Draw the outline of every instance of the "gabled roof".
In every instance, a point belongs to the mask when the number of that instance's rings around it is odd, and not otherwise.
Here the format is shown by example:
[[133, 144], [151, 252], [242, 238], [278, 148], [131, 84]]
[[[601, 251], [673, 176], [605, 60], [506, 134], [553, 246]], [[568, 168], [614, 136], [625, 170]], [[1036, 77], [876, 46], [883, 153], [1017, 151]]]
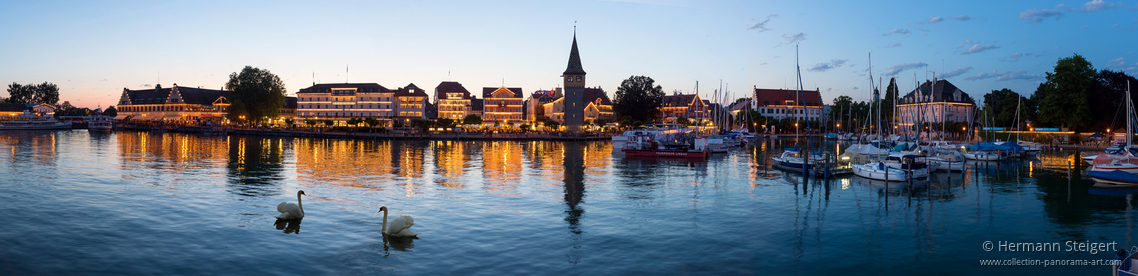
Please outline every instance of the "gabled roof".
[[285, 99], [285, 103], [284, 108], [289, 109], [297, 109], [298, 105], [297, 104], [297, 97], [290, 97], [286, 96]]
[[611, 101], [607, 95], [602, 89], [596, 88], [584, 88], [583, 98], [586, 103], [590, 103], [595, 102], [598, 98], [602, 100], [601, 105], [612, 105]]
[[750, 100], [748, 99], [749, 100], [744, 100], [731, 105], [729, 108], [730, 111], [734, 111], [738, 110], [749, 109], [750, 107]]
[[0, 103], [0, 111], [17, 112], [21, 112], [30, 108], [30, 106], [26, 104], [12, 103]]
[[417, 96], [426, 97], [428, 96], [425, 91], [411, 83], [405, 87], [400, 88], [395, 91], [395, 96]]
[[802, 106], [823, 106], [823, 101], [821, 98], [819, 90], [801, 90], [802, 94], [798, 96], [798, 90], [774, 89], [764, 89], [754, 88], [754, 100], [759, 106], [778, 105], [786, 105], [785, 101], [795, 101], [795, 105]]
[[522, 88], [507, 88], [503, 86], [501, 87], [484, 87], [483, 89], [482, 98], [486, 99], [487, 98], [493, 98], [492, 94], [499, 89], [503, 88], [513, 92], [515, 98], [523, 98]]
[[462, 99], [470, 99], [470, 94], [468, 90], [458, 82], [446, 81], [442, 81], [435, 89], [436, 94], [435, 99], [446, 99], [446, 93], [463, 93]]
[[662, 102], [662, 106], [669, 107], [677, 107], [688, 106], [693, 103], [697, 96], [696, 94], [675, 94], [673, 95], [667, 95], [663, 97]]
[[567, 68], [562, 74], [576, 74], [585, 75], [586, 73], [583, 69], [581, 62], [577, 45], [575, 34], [574, 35], [570, 55]]
[[296, 93], [330, 93], [333, 88], [357, 88], [357, 92], [390, 92], [391, 90], [376, 83], [328, 83], [324, 84], [316, 84], [307, 88], [301, 89]]
[[480, 111], [484, 110], [484, 101], [483, 99], [479, 99], [476, 97], [472, 97], [471, 102], [471, 109]]
[[131, 104], [139, 105], [142, 104], [165, 104], [171, 93], [176, 88], [183, 101], [180, 103], [202, 105], [210, 105], [219, 98], [228, 96], [229, 91], [196, 88], [192, 87], [178, 86], [176, 85], [170, 88], [145, 89], [137, 90], [125, 90]]
[[[934, 84], [929, 81], [924, 82], [916, 89], [903, 96], [900, 101], [902, 103], [911, 103], [915, 101], [919, 101], [926, 102], [930, 100], [928, 96], [932, 93], [932, 97], [931, 101], [936, 102], [957, 102], [975, 104], [975, 101], [967, 94], [946, 80], [939, 80]], [[959, 101], [955, 100], [955, 93], [959, 91], [961, 93], [961, 97]], [[922, 97], [915, 98], [913, 94], [919, 91]]]

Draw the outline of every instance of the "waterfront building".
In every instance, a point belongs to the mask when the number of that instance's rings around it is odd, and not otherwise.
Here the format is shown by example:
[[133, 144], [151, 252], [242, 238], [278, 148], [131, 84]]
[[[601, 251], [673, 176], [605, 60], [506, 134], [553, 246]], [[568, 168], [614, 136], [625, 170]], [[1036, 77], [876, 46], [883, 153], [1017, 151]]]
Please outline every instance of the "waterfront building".
[[774, 89], [760, 89], [755, 87], [753, 93], [753, 106], [762, 116], [780, 119], [818, 120], [825, 114], [824, 111], [825, 106], [818, 90], [802, 90], [800, 95], [798, 90]]
[[710, 119], [710, 110], [707, 101], [700, 99], [699, 95], [695, 94], [685, 94], [675, 93], [672, 95], [667, 95], [663, 97], [661, 104], [661, 113], [664, 123], [676, 123], [678, 119], [685, 118], [692, 122], [700, 123], [704, 120]]
[[472, 113], [471, 94], [461, 83], [450, 81], [442, 81], [435, 89], [435, 105], [438, 111], [437, 117], [455, 120], [461, 120]]
[[421, 89], [412, 83], [407, 86], [396, 89], [395, 93], [397, 106], [395, 111], [396, 119], [402, 120], [405, 126], [409, 126], [412, 119], [426, 119], [426, 105], [428, 101], [428, 95]]
[[501, 126], [509, 126], [519, 123], [523, 120], [522, 106], [523, 95], [522, 88], [509, 88], [503, 86], [499, 87], [483, 87], [483, 96], [484, 100], [482, 117], [484, 125], [493, 125], [496, 123]]
[[583, 125], [585, 105], [584, 96], [584, 92], [586, 80], [586, 72], [583, 70], [574, 31], [574, 35], [567, 67], [562, 75], [564, 91], [563, 108], [564, 115], [562, 120], [566, 131], [570, 133], [580, 133]]
[[133, 120], [158, 121], [223, 121], [227, 113], [227, 109], [230, 104], [228, 98], [228, 91], [186, 87], [181, 87], [176, 84], [169, 88], [163, 88], [157, 84], [154, 89], [131, 90], [124, 88], [117, 106], [118, 114], [115, 119], [122, 119], [129, 117]]
[[298, 103], [297, 101], [297, 97], [285, 96], [285, 104], [278, 110], [279, 116], [278, 120], [291, 119], [295, 119], [297, 112]]
[[396, 92], [380, 85], [375, 83], [337, 83], [335, 84], [315, 84], [307, 88], [300, 89], [297, 93], [297, 103], [296, 120], [301, 121], [311, 119], [326, 120], [333, 120], [336, 125], [345, 125], [347, 120], [354, 117], [375, 117], [381, 120], [381, 126], [390, 127], [392, 123], [391, 120], [398, 115], [398, 109]]
[[972, 122], [972, 116], [975, 106], [974, 99], [951, 83], [945, 80], [939, 80], [934, 83], [927, 81], [898, 100], [897, 109], [898, 120], [898, 133], [907, 134], [913, 134], [912, 127], [917, 119], [924, 123], [961, 122], [966, 123]]
[[544, 105], [552, 102], [561, 97], [561, 88], [557, 88], [553, 90], [538, 90], [532, 93], [524, 103], [526, 116], [526, 121], [535, 121], [539, 118], [543, 117], [552, 118], [546, 114]]
[[471, 114], [479, 116], [480, 118], [483, 116], [484, 106], [484, 100], [482, 99], [477, 98], [477, 96], [472, 95], [471, 98]]
[[54, 106], [47, 104], [30, 104], [8, 103], [0, 103], [0, 118], [5, 117], [15, 117], [27, 111], [32, 115], [39, 116], [53, 116], [55, 108]]
[[602, 120], [609, 123], [614, 122], [615, 118], [612, 105], [612, 102], [604, 91], [598, 87], [599, 88], [584, 88], [584, 98], [586, 105], [583, 112], [585, 120], [595, 121], [596, 120]]

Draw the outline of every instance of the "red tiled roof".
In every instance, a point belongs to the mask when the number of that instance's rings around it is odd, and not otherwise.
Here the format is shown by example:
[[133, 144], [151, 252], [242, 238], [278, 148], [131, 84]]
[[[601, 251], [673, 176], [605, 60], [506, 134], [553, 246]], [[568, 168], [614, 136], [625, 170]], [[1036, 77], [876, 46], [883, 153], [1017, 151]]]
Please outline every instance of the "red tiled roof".
[[470, 99], [470, 94], [468, 90], [458, 82], [446, 81], [442, 81], [435, 89], [436, 94], [434, 99], [443, 99], [447, 98], [445, 93], [453, 93], [458, 92], [463, 94], [462, 99]]
[[[484, 99], [487, 98], [492, 98], [492, 93], [501, 87], [485, 87], [484, 86], [482, 95]], [[522, 88], [518, 88], [517, 87], [513, 88], [506, 88], [515, 94], [514, 98], [523, 98], [523, 95]]]
[[662, 106], [669, 107], [687, 106], [690, 104], [692, 104], [697, 95], [693, 94], [680, 94], [678, 95], [667, 95], [663, 97], [662, 102]]
[[[812, 91], [806, 90], [802, 90], [801, 96], [797, 95], [798, 91], [796, 90], [774, 89], [764, 89], [754, 88], [754, 97], [755, 101], [759, 106], [778, 105], [786, 105], [786, 101], [795, 101], [795, 105], [816, 106], [823, 106], [823, 101], [820, 95], [820, 91], [816, 90]], [[797, 100], [801, 97], [801, 101]]]

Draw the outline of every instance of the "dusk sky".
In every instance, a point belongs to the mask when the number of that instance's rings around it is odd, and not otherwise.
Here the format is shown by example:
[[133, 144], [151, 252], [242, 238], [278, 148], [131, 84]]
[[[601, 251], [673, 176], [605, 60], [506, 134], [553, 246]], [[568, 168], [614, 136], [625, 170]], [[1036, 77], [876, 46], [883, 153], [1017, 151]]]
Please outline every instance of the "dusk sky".
[[872, 53], [872, 77], [896, 78], [903, 92], [912, 90], [915, 79], [931, 79], [934, 71], [977, 99], [1003, 87], [1029, 96], [1059, 59], [1080, 53], [1098, 69], [1138, 72], [1138, 1], [1113, 2], [1031, 1], [663, 1], [518, 1], [470, 2], [372, 1], [350, 2], [314, 1], [217, 2], [117, 1], [5, 1], [0, 7], [0, 84], [52, 82], [60, 86], [60, 100], [91, 109], [116, 104], [123, 88], [139, 89], [173, 85], [220, 89], [230, 74], [247, 65], [269, 70], [282, 78], [290, 95], [314, 83], [373, 82], [392, 89], [413, 83], [429, 92], [442, 81], [456, 80], [475, 93], [482, 87], [521, 87], [527, 92], [557, 87], [566, 65], [575, 27], [588, 87], [600, 86], [612, 97], [621, 81], [633, 75], [650, 76], [667, 91], [693, 92], [699, 80], [699, 93], [707, 98], [723, 81], [734, 98], [745, 97], [752, 88], [795, 88], [795, 44], [799, 45], [802, 81], [807, 89], [819, 88], [826, 103], [843, 94], [861, 100], [869, 99], [868, 55]]

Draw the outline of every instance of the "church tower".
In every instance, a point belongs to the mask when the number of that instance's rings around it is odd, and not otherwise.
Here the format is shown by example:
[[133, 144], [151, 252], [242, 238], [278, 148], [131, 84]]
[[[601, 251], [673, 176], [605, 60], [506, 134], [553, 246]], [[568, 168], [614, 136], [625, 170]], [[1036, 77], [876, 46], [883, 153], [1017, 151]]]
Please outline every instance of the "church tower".
[[574, 31], [574, 35], [567, 68], [562, 75], [564, 86], [564, 95], [563, 106], [565, 131], [571, 133], [581, 133], [584, 120], [584, 93], [586, 73], [582, 67]]

